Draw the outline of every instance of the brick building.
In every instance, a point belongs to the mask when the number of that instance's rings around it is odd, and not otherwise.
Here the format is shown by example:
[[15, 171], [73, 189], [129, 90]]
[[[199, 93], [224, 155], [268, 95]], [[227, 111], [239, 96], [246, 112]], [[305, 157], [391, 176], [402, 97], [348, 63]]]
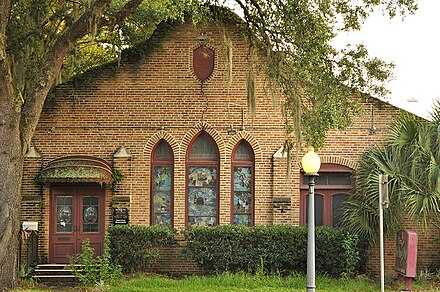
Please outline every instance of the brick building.
[[[207, 27], [200, 31], [185, 23], [173, 28], [153, 51], [141, 60], [125, 62], [115, 70], [105, 68], [84, 84], [69, 83], [58, 87], [53, 104], [45, 107], [33, 138], [33, 146], [25, 162], [22, 190], [22, 221], [39, 222], [39, 256], [50, 262], [66, 262], [67, 255], [78, 251], [82, 239], [88, 237], [98, 252], [102, 247], [105, 228], [112, 225], [114, 208], [127, 208], [130, 224], [147, 225], [161, 223], [180, 229], [193, 225], [236, 224], [261, 225], [284, 224], [301, 225], [305, 223], [306, 187], [298, 164], [304, 152], [294, 153], [291, 178], [286, 177], [286, 158], [281, 151], [286, 135], [280, 105], [270, 97], [265, 86], [265, 76], [255, 75], [256, 105], [254, 119], [247, 109], [247, 43], [233, 25]], [[400, 110], [378, 100], [362, 101], [363, 114], [355, 118], [351, 127], [345, 131], [331, 131], [326, 138], [325, 146], [318, 152], [323, 162], [316, 188], [319, 210], [317, 224], [332, 225], [338, 221], [338, 205], [351, 194], [351, 175], [356, 167], [358, 156], [372, 146], [382, 143], [390, 123]], [[434, 257], [438, 258], [438, 246], [431, 242], [438, 235], [434, 229], [428, 232], [419, 230], [419, 266], [424, 268]], [[234, 48], [232, 84], [228, 85], [223, 37], [225, 33], [230, 37]], [[386, 243], [386, 268], [393, 270], [395, 242], [392, 237]], [[117, 168], [124, 176], [117, 189], [112, 191], [110, 183], [112, 172], [111, 166]], [[378, 270], [377, 255], [373, 250], [372, 267]], [[44, 184], [34, 184], [37, 176]]]

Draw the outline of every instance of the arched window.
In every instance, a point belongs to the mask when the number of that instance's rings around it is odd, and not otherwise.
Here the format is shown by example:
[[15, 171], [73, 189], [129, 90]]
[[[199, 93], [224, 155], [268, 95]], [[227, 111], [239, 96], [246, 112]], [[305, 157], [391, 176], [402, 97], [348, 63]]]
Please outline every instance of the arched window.
[[152, 172], [153, 176], [151, 180], [151, 188], [152, 192], [151, 201], [151, 224], [161, 224], [167, 226], [173, 226], [173, 184], [174, 180], [173, 167], [173, 153], [171, 147], [166, 141], [162, 139], [156, 145], [153, 149], [152, 158]]
[[187, 165], [186, 169], [187, 185], [187, 225], [191, 226], [195, 225], [206, 226], [218, 225], [218, 213], [219, 171], [219, 151], [213, 139], [206, 133], [206, 132], [202, 132], [194, 138], [188, 149], [187, 156]]
[[[339, 226], [341, 215], [341, 206], [348, 198], [352, 193], [353, 186], [352, 181], [353, 170], [345, 166], [334, 164], [323, 164], [319, 172], [319, 176], [315, 178], [315, 194], [314, 198], [315, 204], [315, 225], [318, 226], [324, 225], [331, 226]], [[301, 179], [301, 197], [300, 220], [301, 224], [307, 224], [308, 212], [308, 180], [302, 172]]]
[[249, 143], [244, 140], [242, 140], [235, 148], [232, 154], [232, 203], [231, 218], [233, 224], [243, 224], [251, 227], [254, 223], [254, 153]]

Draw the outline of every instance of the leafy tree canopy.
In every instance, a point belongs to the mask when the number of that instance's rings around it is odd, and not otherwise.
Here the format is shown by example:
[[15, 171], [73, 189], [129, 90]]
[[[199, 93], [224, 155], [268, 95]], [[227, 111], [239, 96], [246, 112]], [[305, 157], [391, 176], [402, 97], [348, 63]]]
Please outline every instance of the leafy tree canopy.
[[[126, 47], [140, 42], [150, 37], [157, 24], [168, 19], [182, 18], [185, 6], [183, 1], [175, 0], [140, 1], [138, 8], [129, 15], [126, 20], [121, 22], [117, 20], [118, 15], [127, 1], [117, 0], [110, 1], [110, 6], [103, 14], [100, 19], [89, 19], [90, 32], [75, 40], [75, 45], [65, 58], [62, 69], [56, 83], [69, 80], [73, 76], [83, 72], [89, 68], [109, 62], [119, 58], [121, 50]], [[13, 55], [13, 79], [16, 87], [25, 97], [27, 86], [31, 85], [34, 76], [38, 73], [38, 69], [48, 57], [50, 47], [55, 45], [58, 39], [87, 11], [91, 8], [93, 1], [88, 0], [68, 1], [26, 0], [28, 1], [17, 1], [13, 7], [7, 32], [8, 40], [8, 51]]]
[[[323, 145], [325, 132], [331, 129], [345, 129], [351, 122], [349, 113], [358, 113], [359, 109], [352, 96], [357, 93], [381, 97], [387, 92], [384, 85], [391, 75], [393, 65], [368, 55], [366, 48], [362, 45], [337, 50], [330, 44], [337, 31], [359, 30], [365, 18], [375, 9], [381, 9], [391, 15], [412, 13], [417, 9], [416, 0], [365, 0], [361, 1], [333, 0], [326, 1], [316, 0], [172, 0], [142, 1], [136, 9], [128, 15], [125, 21], [118, 19], [121, 9], [130, 1], [114, 0], [99, 18], [88, 19], [91, 32], [76, 39], [73, 47], [65, 57], [62, 68], [54, 84], [68, 80], [73, 76], [95, 66], [114, 60], [119, 60], [123, 49], [148, 39], [159, 22], [170, 20], [183, 20], [185, 13], [191, 15], [194, 23], [199, 24], [224, 17], [224, 10], [211, 8], [234, 5], [236, 13], [242, 16], [251, 44], [250, 51], [256, 49], [267, 53], [268, 66], [266, 72], [273, 88], [280, 89], [289, 98], [285, 104], [286, 123], [290, 138], [285, 145], [290, 148], [305, 135], [306, 143], [319, 148]], [[52, 52], [47, 48], [54, 46], [61, 36], [79, 20], [95, 3], [89, 0], [61, 1], [57, 0], [17, 0], [12, 7], [7, 32], [7, 49], [12, 57], [13, 84], [18, 94], [25, 100], [39, 70]], [[250, 71], [247, 78], [252, 79], [257, 66], [250, 57]], [[253, 87], [249, 86], [249, 105], [253, 103]]]

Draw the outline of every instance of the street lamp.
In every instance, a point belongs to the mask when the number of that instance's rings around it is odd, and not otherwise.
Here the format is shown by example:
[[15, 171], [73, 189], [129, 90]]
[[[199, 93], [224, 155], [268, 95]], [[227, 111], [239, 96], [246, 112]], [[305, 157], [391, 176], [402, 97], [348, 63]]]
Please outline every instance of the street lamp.
[[307, 153], [303, 157], [301, 163], [302, 163], [302, 167], [305, 173], [305, 177], [308, 177], [308, 185], [309, 189], [308, 194], [308, 222], [307, 224], [308, 228], [307, 261], [307, 291], [315, 291], [315, 228], [314, 195], [315, 177], [319, 176], [318, 173], [321, 164], [319, 156], [314, 152], [314, 148], [310, 146]]

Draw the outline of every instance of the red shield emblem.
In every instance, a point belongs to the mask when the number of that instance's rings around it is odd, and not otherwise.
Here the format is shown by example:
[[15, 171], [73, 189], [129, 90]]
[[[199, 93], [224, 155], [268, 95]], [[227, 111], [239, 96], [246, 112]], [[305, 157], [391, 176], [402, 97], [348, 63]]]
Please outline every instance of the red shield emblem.
[[193, 66], [194, 72], [201, 82], [206, 81], [211, 75], [214, 69], [214, 51], [206, 46], [200, 46], [193, 51]]

